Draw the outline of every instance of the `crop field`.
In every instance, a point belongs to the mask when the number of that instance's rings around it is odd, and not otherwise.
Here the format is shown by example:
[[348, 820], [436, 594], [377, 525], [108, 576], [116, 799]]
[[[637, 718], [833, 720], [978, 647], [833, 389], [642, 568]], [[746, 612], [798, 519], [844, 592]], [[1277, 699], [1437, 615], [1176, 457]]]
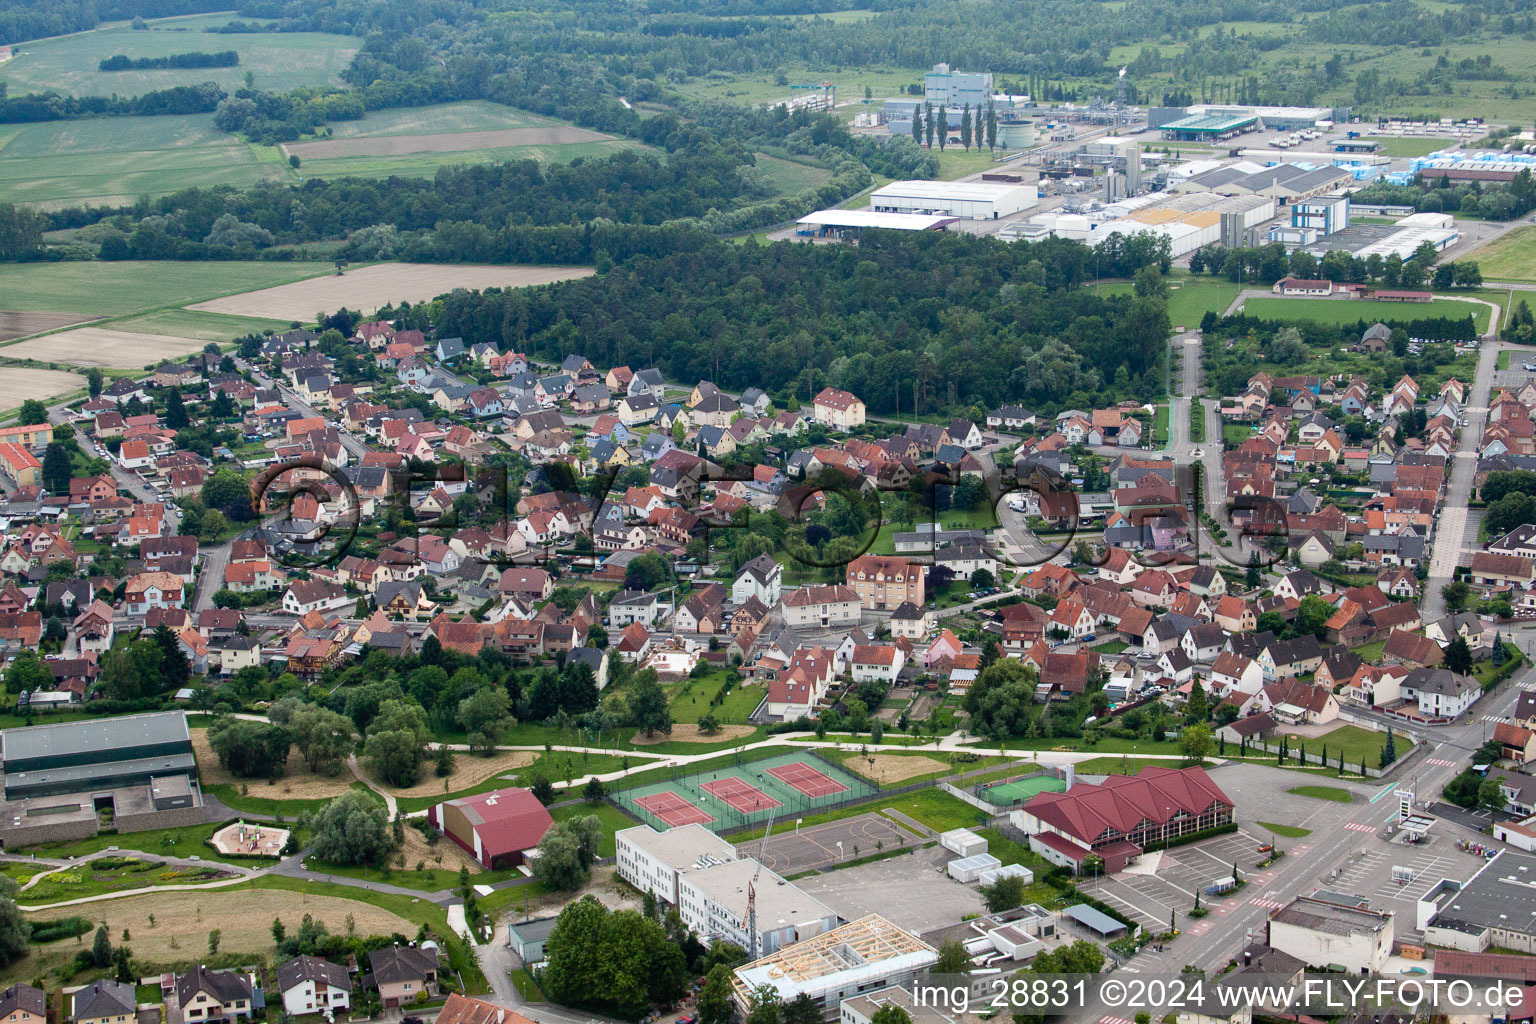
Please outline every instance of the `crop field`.
[[1274, 297], [1257, 297], [1245, 300], [1243, 310], [1248, 315], [1267, 319], [1295, 321], [1309, 320], [1327, 324], [1353, 324], [1360, 321], [1410, 320], [1423, 317], [1474, 317], [1479, 333], [1487, 330], [1491, 314], [1487, 306], [1455, 299], [1437, 298], [1428, 303], [1407, 303], [1364, 300], [1300, 299]]
[[142, 195], [162, 195], [184, 187], [220, 185], [248, 186], [264, 180], [282, 180], [291, 173], [275, 148], [268, 149], [271, 159], [262, 159], [262, 147], [250, 147], [214, 128], [211, 114], [107, 118], [0, 126], [0, 201], [54, 205], [130, 203]]
[[195, 338], [135, 333], [104, 328], [86, 327], [31, 339], [0, 348], [0, 356], [90, 367], [133, 369], [199, 351], [204, 343]]
[[586, 129], [565, 125], [547, 125], [480, 131], [387, 135], [284, 144], [281, 148], [285, 154], [320, 160], [353, 157], [401, 156], [419, 154], [505, 148], [537, 147], [612, 141], [614, 137]]
[[1536, 281], [1536, 226], [1521, 226], [1512, 229], [1472, 252], [1469, 257], [1477, 262], [1485, 280]]
[[[254, 72], [256, 87], [281, 92], [304, 86], [342, 85], [339, 75], [359, 48], [360, 40], [350, 36], [302, 32], [220, 34], [203, 31], [232, 21], [232, 14], [154, 19], [146, 30], [133, 30], [127, 23], [113, 22], [89, 31], [17, 45], [17, 55], [0, 69], [0, 81], [6, 81], [11, 94], [51, 90], [74, 95], [138, 95], [146, 92], [213, 81], [230, 93], [243, 86], [245, 71]], [[134, 58], [235, 50], [241, 55], [238, 67], [99, 71], [99, 61], [118, 54]]]
[[[92, 262], [0, 264], [0, 304], [13, 311], [75, 314], [77, 319], [126, 315], [194, 303], [240, 291], [292, 282], [335, 271], [330, 263], [259, 261], [146, 261]], [[302, 317], [311, 319], [316, 308], [310, 308]]]
[[53, 330], [79, 322], [84, 319], [73, 313], [22, 312], [0, 311], [0, 342], [8, 341], [49, 330]]
[[192, 305], [193, 310], [240, 316], [263, 317], [281, 320], [309, 320], [319, 310], [333, 310], [343, 306], [367, 314], [386, 304], [403, 300], [424, 301], [457, 288], [474, 289], [534, 286], [593, 275], [593, 268], [567, 267], [443, 265], [391, 263], [359, 268], [338, 276], [332, 275], [224, 297]]
[[[362, 120], [331, 124], [332, 138], [277, 146], [252, 145], [214, 128], [211, 114], [107, 118], [0, 126], [0, 202], [31, 203], [48, 209], [77, 205], [127, 205], [145, 195], [156, 197], [189, 187], [249, 186], [266, 181], [298, 182], [309, 178], [429, 176], [442, 166], [528, 159], [557, 164], [644, 146], [637, 141], [617, 138], [486, 102], [472, 102], [371, 113]], [[297, 171], [286, 163], [290, 151], [304, 161]]]
[[182, 309], [168, 309], [136, 317], [112, 322], [113, 329], [139, 334], [170, 335], [194, 339], [202, 342], [230, 343], [242, 335], [268, 331], [281, 332], [289, 329], [293, 321], [233, 316]]
[[[7, 366], [0, 370], [0, 410], [18, 409], [27, 399], [44, 399], [82, 389], [85, 385], [85, 378], [73, 373], [38, 368]], [[0, 356], [7, 351], [0, 348]]]
[[338, 139], [433, 133], [464, 133], [560, 123], [523, 110], [486, 101], [459, 102], [406, 108], [370, 111], [361, 119], [328, 124], [331, 138]]

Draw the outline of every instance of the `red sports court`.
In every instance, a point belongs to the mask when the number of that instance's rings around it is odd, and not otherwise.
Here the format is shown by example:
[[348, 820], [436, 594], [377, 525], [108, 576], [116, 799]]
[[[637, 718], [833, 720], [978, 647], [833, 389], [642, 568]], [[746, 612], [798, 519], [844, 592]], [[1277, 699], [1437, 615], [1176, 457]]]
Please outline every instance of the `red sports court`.
[[768, 768], [768, 773], [788, 785], [810, 797], [820, 797], [846, 791], [849, 787], [801, 761]]
[[740, 812], [747, 813], [764, 810], [770, 810], [780, 807], [781, 803], [740, 777], [729, 776], [723, 779], [718, 779], [700, 783], [700, 788]]
[[634, 803], [670, 826], [678, 826], [699, 823], [708, 823], [714, 821], [713, 817], [697, 806], [675, 793], [668, 791], [637, 798]]

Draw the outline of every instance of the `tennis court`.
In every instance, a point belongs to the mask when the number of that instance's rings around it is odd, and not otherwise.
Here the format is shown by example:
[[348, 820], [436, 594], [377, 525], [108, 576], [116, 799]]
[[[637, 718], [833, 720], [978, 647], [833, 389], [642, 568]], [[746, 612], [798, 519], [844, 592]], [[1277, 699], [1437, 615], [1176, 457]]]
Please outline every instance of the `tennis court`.
[[781, 806], [780, 802], [769, 796], [756, 787], [738, 777], [730, 777], [725, 779], [708, 781], [700, 784], [702, 789], [726, 803], [736, 810], [746, 812], [776, 808]]
[[771, 817], [783, 823], [827, 808], [874, 797], [880, 789], [807, 751], [790, 749], [757, 759], [732, 758], [733, 763], [722, 763], [717, 759], [702, 769], [687, 764], [671, 770], [664, 779], [611, 793], [614, 802], [641, 820], [659, 829], [698, 822], [718, 831], [761, 825]]
[[696, 823], [708, 823], [714, 820], [711, 816], [678, 794], [670, 792], [661, 792], [638, 798], [636, 804], [669, 826], [678, 826]]
[[842, 792], [848, 788], [818, 769], [802, 762], [768, 768], [770, 774], [807, 796], [820, 797]]
[[980, 784], [976, 787], [975, 794], [997, 806], [1011, 806], [1023, 803], [1042, 792], [1064, 793], [1067, 787], [1064, 781], [1054, 776], [1042, 773], [1022, 776]]

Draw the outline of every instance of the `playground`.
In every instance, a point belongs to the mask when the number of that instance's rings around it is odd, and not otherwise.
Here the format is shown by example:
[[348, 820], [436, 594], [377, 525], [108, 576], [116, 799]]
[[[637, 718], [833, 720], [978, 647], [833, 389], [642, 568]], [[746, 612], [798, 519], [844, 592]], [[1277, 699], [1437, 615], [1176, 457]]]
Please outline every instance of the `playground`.
[[768, 758], [709, 768], [695, 772], [680, 767], [671, 779], [613, 793], [614, 801], [652, 826], [660, 829], [697, 823], [718, 831], [763, 823], [771, 816], [781, 820], [815, 812], [833, 805], [871, 797], [879, 791], [874, 786], [807, 752], [789, 751]]
[[1009, 807], [1023, 804], [1041, 792], [1065, 793], [1067, 786], [1062, 779], [1043, 773], [1032, 773], [1002, 780], [980, 783], [975, 787], [974, 795], [996, 806]]
[[289, 830], [259, 824], [251, 825], [238, 821], [220, 829], [211, 838], [212, 845], [222, 854], [279, 858], [289, 836]]

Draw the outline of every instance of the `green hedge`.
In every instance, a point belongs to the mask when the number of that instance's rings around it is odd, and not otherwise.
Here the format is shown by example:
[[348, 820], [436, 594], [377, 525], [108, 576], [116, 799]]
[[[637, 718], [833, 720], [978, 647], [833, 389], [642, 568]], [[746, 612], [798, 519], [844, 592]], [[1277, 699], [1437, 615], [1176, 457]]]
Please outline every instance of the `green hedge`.
[[1187, 834], [1170, 840], [1166, 845], [1170, 847], [1180, 846], [1216, 836], [1234, 833], [1238, 830], [1238, 826], [1234, 821], [1227, 824]]

